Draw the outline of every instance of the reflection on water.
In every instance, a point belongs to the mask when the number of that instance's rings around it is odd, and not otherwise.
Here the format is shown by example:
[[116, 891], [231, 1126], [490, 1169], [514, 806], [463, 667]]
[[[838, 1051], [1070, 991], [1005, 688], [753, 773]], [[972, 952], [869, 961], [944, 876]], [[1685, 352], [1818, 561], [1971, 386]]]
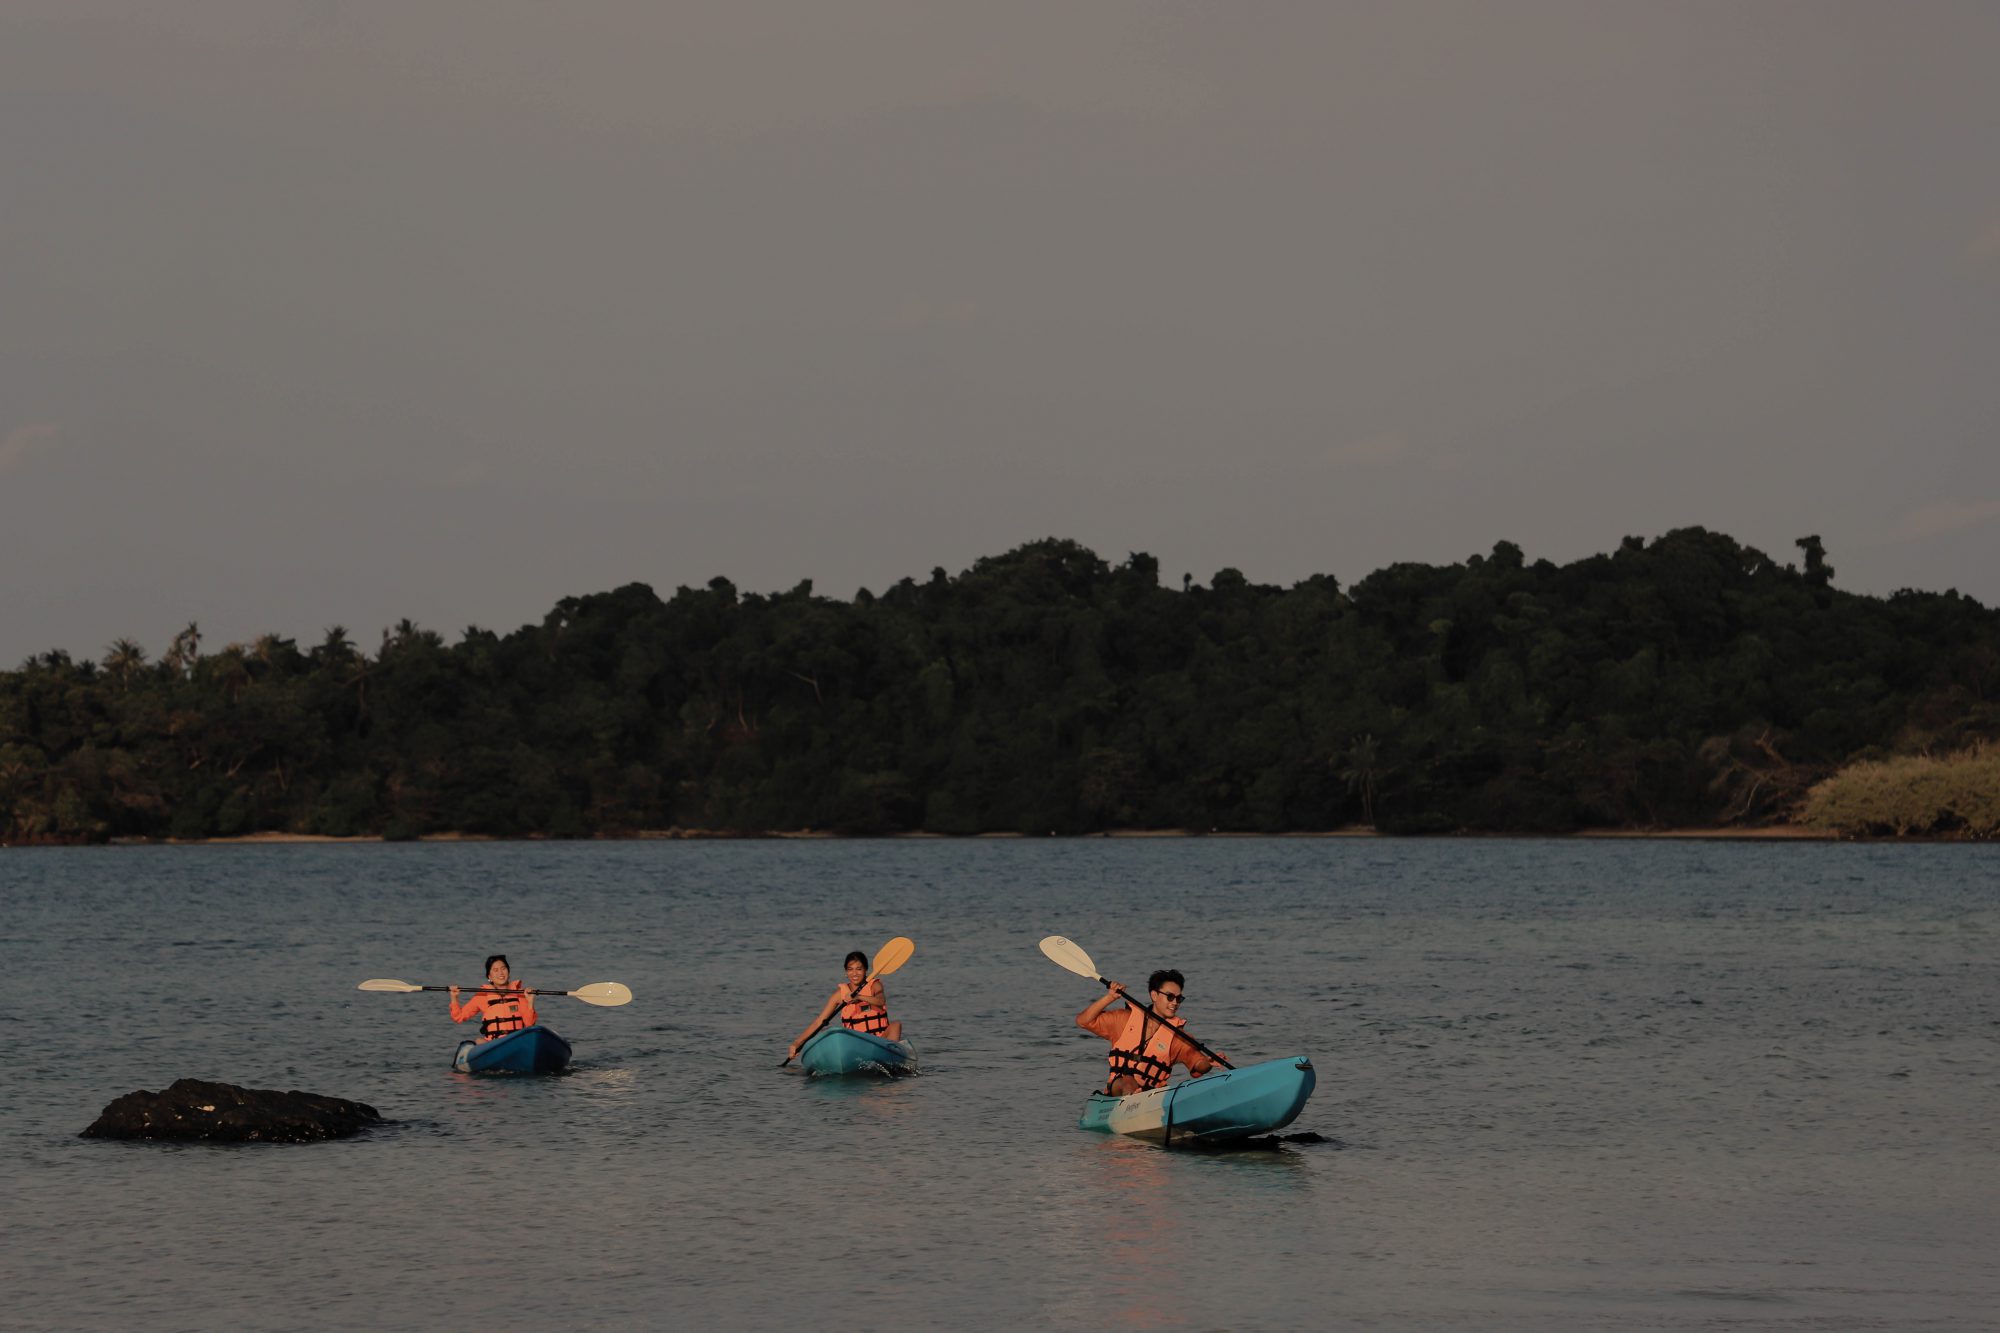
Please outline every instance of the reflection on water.
[[617, 1099], [628, 1098], [637, 1092], [639, 1083], [634, 1071], [624, 1068], [601, 1068], [586, 1066], [572, 1066], [566, 1076], [569, 1082], [596, 1096]]
[[918, 1094], [920, 1085], [915, 1079], [855, 1075], [805, 1078], [807, 1118], [803, 1123], [816, 1126], [829, 1137], [824, 1151], [855, 1152], [868, 1159], [886, 1160], [902, 1156], [920, 1118], [936, 1110]]
[[1100, 1316], [1115, 1325], [1156, 1327], [1166, 1322], [1181, 1284], [1181, 1266], [1174, 1260], [1185, 1237], [1187, 1219], [1181, 1215], [1186, 1200], [1175, 1174], [1184, 1168], [1168, 1152], [1129, 1142], [1106, 1142], [1089, 1171], [1091, 1193], [1109, 1203], [1096, 1246], [1096, 1257], [1113, 1280]]
[[1085, 1148], [1072, 1159], [1077, 1178], [1070, 1184], [1102, 1209], [1091, 1249], [1111, 1298], [1098, 1312], [1105, 1321], [1124, 1326], [1154, 1326], [1173, 1322], [1185, 1299], [1190, 1236], [1206, 1232], [1220, 1191], [1231, 1217], [1260, 1209], [1297, 1206], [1320, 1182], [1304, 1154], [1285, 1147], [1167, 1150], [1129, 1139], [1085, 1133]]

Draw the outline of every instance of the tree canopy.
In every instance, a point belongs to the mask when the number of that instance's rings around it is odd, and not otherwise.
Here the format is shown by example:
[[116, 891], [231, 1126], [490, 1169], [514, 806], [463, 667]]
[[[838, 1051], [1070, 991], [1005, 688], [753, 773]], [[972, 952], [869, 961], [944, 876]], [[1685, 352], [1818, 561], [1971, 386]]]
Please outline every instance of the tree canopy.
[[1390, 832], [1525, 831], [1752, 824], [1784, 818], [1812, 784], [1850, 762], [1963, 749], [2000, 734], [2000, 615], [1955, 592], [1861, 596], [1838, 591], [1818, 537], [1800, 539], [1804, 570], [1695, 527], [1558, 567], [1508, 542], [1456, 565], [1392, 564], [1347, 587], [1322, 574], [1286, 588], [1252, 583], [1235, 569], [1162, 587], [1157, 560], [1137, 552], [1115, 566], [1073, 541], [1050, 539], [844, 601], [813, 592], [743, 593], [723, 577], [664, 599], [642, 584], [561, 600], [540, 622], [503, 635], [472, 627], [455, 642], [403, 620], [368, 654], [336, 626], [310, 648], [273, 635], [207, 652], [192, 624], [156, 660], [127, 638], [93, 662], [50, 651], [0, 675], [0, 842], [223, 836], [261, 831], [406, 837], [433, 832], [574, 837], [664, 829], [1080, 833], [1121, 827], [1280, 832], [1369, 824]]

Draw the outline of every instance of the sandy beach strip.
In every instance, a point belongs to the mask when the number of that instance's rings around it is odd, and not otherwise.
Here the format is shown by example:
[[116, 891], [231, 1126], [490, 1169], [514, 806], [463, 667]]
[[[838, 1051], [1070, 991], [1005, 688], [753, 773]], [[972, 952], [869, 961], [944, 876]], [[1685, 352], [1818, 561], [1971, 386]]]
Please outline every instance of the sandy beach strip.
[[[668, 828], [556, 840], [539, 836], [510, 837], [464, 832], [427, 833], [409, 841], [432, 843], [516, 841], [851, 840], [873, 837], [907, 840], [947, 840], [957, 836], [921, 830], [882, 835], [849, 835], [823, 829], [741, 831], [683, 828]], [[1795, 825], [1759, 827], [1685, 827], [1658, 829], [1592, 829], [1563, 834], [1496, 832], [1411, 835], [1414, 840], [1437, 838], [1551, 838], [1656, 840], [1795, 841], [1837, 841], [1838, 835]], [[1156, 840], [1186, 838], [1269, 839], [1335, 839], [1396, 837], [1365, 826], [1348, 826], [1336, 829], [1266, 833], [1214, 830], [1121, 828], [1074, 835], [1044, 835], [1100, 839]], [[113, 845], [265, 845], [379, 843], [386, 840], [379, 835], [342, 836], [268, 831], [234, 836], [199, 839], [112, 838]], [[1010, 839], [1034, 836], [1016, 831], [995, 831], [963, 836], [984, 839]], [[1930, 841], [1913, 838], [1887, 841]]]

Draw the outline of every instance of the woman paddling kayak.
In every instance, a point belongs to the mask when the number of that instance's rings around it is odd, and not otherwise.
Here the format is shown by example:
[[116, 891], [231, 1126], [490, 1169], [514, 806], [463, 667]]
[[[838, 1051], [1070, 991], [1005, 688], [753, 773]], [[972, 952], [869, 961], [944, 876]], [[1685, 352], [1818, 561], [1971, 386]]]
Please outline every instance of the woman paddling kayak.
[[846, 981], [837, 987], [813, 1022], [795, 1039], [788, 1051], [787, 1061], [796, 1058], [801, 1048], [838, 1009], [844, 1027], [895, 1042], [901, 1041], [902, 1023], [889, 1019], [886, 1007], [886, 994], [880, 977], [868, 980], [868, 957], [858, 950], [848, 954], [845, 961]]
[[511, 979], [509, 963], [503, 954], [488, 957], [486, 965], [487, 986], [475, 990], [471, 1000], [462, 1007], [459, 1002], [461, 987], [449, 986], [450, 1014], [453, 1022], [466, 1022], [476, 1017], [481, 1020], [479, 1042], [484, 1043], [536, 1025], [538, 1021], [533, 999], [521, 981]]

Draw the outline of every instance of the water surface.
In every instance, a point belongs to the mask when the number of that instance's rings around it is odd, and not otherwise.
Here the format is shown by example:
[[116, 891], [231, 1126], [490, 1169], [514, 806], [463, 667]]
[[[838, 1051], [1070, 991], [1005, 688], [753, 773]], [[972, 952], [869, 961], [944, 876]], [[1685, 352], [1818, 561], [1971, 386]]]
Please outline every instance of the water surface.
[[[199, 1328], [792, 1324], [1455, 1328], [1992, 1328], [2000, 1297], [2000, 860], [1989, 847], [1643, 842], [1215, 840], [150, 847], [0, 852], [0, 979], [17, 1044], [0, 1085], [1, 1325]], [[1073, 1129], [1105, 1048], [1068, 1022], [1092, 990], [1034, 950], [1048, 933], [1069, 934], [1127, 982], [1164, 963], [1186, 971], [1190, 1030], [1242, 1061], [1311, 1054], [1320, 1086], [1296, 1126], [1325, 1140], [1229, 1154], [1170, 1153]], [[336, 1145], [217, 1147], [102, 1143], [74, 1137], [113, 1096], [188, 1075], [369, 1101], [396, 1124]], [[444, 997], [356, 993], [364, 977], [470, 982], [497, 950], [534, 986], [626, 981], [639, 1000], [617, 1011], [549, 998], [543, 1018], [576, 1044], [577, 1070], [563, 1079], [483, 1080], [452, 1074]], [[775, 1067], [837, 979], [843, 953], [912, 935], [917, 956], [886, 984], [924, 1073], [892, 1084], [819, 1082]]]

